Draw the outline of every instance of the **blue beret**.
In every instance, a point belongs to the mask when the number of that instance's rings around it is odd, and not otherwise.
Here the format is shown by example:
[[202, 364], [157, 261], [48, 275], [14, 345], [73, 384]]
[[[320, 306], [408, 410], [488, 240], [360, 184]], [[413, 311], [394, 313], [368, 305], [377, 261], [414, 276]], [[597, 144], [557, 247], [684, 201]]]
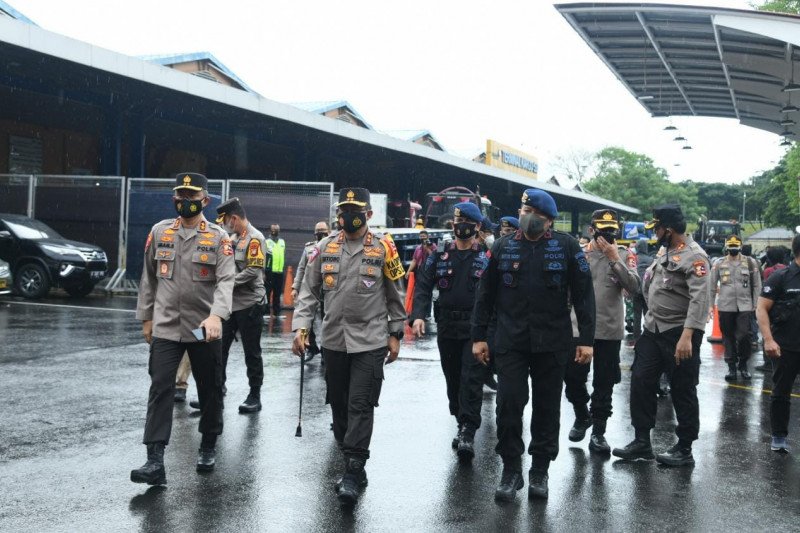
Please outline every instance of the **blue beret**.
[[481, 222], [481, 226], [482, 230], [495, 231], [499, 226], [498, 224], [494, 224], [488, 217], [484, 216]]
[[554, 219], [558, 217], [557, 207], [553, 197], [544, 191], [537, 189], [527, 189], [523, 194], [521, 200], [523, 204], [536, 208], [549, 217]]
[[469, 202], [463, 202], [455, 205], [454, 208], [454, 216], [458, 217], [459, 216], [467, 218], [477, 223], [481, 223], [483, 220], [483, 216], [479, 208], [476, 204]]
[[506, 216], [501, 218], [501, 225], [504, 226], [510, 226], [516, 229], [519, 229], [519, 220], [515, 217], [510, 216]]

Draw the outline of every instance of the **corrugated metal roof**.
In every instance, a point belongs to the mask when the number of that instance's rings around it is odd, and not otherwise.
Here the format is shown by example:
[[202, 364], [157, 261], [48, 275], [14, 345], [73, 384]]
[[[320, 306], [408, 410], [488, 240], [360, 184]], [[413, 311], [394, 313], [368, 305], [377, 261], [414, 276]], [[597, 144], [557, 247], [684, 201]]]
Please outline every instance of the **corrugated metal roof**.
[[795, 48], [800, 45], [800, 16], [745, 10], [665, 4], [617, 3], [573, 3], [554, 6], [629, 91], [653, 117], [680, 115], [735, 118], [745, 125], [793, 138], [800, 133], [800, 127], [792, 116], [800, 107], [800, 92], [787, 92], [800, 82], [800, 55]]
[[320, 115], [336, 109], [344, 108], [364, 124], [366, 128], [372, 130], [374, 129], [352, 105], [347, 100], [332, 100], [330, 101], [293, 102], [288, 104], [300, 109]]
[[422, 129], [420, 130], [382, 130], [381, 132], [396, 138], [412, 142], [414, 142], [426, 136], [427, 136], [440, 147], [442, 151], [446, 151], [441, 142], [428, 130]]
[[31, 24], [36, 26], [37, 24], [6, 2], [2, 0], [0, 0], [0, 11], [5, 12], [9, 16], [17, 20]]
[[166, 66], [176, 64], [189, 62], [206, 60], [210, 61], [213, 65], [227, 76], [232, 79], [248, 92], [256, 94], [250, 87], [210, 52], [204, 51], [199, 52], [172, 54], [163, 54], [139, 56], [140, 59]]
[[794, 232], [785, 228], [766, 228], [749, 236], [746, 240], [791, 240], [794, 236]]

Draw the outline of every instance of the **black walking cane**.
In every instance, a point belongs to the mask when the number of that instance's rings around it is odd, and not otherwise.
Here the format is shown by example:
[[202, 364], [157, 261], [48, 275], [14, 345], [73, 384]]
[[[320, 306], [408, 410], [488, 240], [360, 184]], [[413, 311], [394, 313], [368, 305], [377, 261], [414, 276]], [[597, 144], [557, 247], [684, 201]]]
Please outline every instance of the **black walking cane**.
[[296, 430], [295, 437], [302, 437], [302, 412], [303, 394], [304, 378], [305, 356], [306, 351], [305, 348], [305, 344], [308, 334], [308, 328], [300, 328], [300, 332], [303, 345], [303, 349], [300, 356], [301, 364], [300, 387], [299, 407], [298, 418], [298, 424]]

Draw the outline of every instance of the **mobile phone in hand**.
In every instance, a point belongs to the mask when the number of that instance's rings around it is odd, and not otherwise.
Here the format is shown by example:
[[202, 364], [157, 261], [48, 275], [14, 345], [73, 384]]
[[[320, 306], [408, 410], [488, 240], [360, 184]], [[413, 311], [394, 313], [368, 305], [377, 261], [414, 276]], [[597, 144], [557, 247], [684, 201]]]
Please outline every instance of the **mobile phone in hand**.
[[196, 329], [192, 330], [192, 332], [195, 337], [198, 341], [205, 341], [206, 339], [206, 332], [205, 327], [201, 327]]

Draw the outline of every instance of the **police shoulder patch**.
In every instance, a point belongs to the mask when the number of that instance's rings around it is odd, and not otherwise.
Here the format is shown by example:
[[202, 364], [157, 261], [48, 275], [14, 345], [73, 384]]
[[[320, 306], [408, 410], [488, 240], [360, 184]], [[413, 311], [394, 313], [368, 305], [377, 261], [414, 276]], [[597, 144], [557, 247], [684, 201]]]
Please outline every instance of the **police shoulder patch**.
[[233, 255], [233, 251], [232, 242], [229, 238], [223, 237], [220, 242], [222, 251], [223, 254], [227, 256]]
[[264, 268], [265, 264], [265, 259], [260, 240], [256, 238], [252, 238], [248, 245], [246, 265], [248, 267]]
[[693, 262], [693, 266], [694, 274], [699, 277], [704, 277], [707, 273], [707, 266], [706, 261], [702, 260], [698, 260]]

